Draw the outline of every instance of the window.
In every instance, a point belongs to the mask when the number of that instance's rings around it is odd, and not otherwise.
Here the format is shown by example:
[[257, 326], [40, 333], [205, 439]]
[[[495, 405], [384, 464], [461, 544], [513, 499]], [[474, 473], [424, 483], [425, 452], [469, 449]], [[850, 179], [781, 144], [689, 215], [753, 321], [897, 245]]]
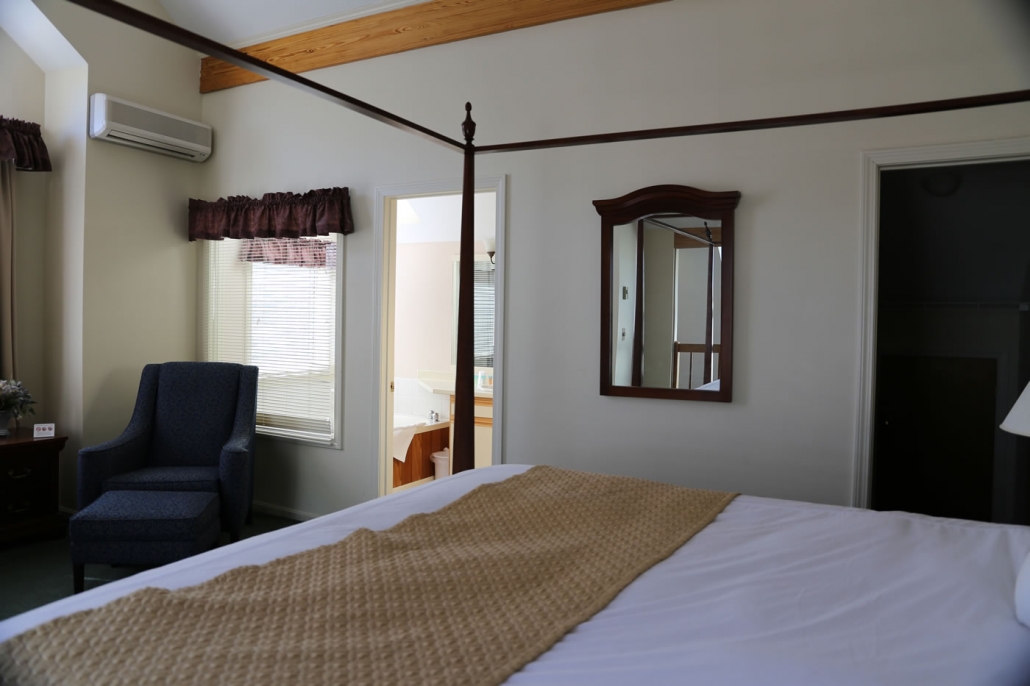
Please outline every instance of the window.
[[257, 415], [257, 431], [261, 433], [332, 444], [337, 440], [337, 243], [335, 235], [326, 238], [227, 240], [206, 242], [205, 287], [202, 346], [205, 360], [251, 364], [259, 367]]
[[[485, 255], [473, 262], [474, 300], [473, 313], [474, 367], [494, 368], [494, 360], [496, 267]], [[460, 262], [455, 259], [454, 266], [453, 314], [452, 363], [456, 364], [457, 350], [458, 297], [460, 276]]]

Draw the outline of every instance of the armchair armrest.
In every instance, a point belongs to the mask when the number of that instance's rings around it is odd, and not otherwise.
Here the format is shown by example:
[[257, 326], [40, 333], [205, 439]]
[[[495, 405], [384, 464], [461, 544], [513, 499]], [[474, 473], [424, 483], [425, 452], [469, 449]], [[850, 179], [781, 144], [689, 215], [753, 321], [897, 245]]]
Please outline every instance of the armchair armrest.
[[86, 507], [101, 495], [103, 482], [112, 476], [143, 467], [150, 440], [159, 369], [159, 365], [147, 365], [143, 371], [136, 403], [130, 423], [119, 437], [99, 445], [81, 449], [78, 454], [77, 497], [79, 510]]
[[222, 449], [219, 461], [219, 487], [223, 518], [227, 524], [232, 540], [237, 540], [251, 508], [253, 481], [253, 447], [256, 431], [256, 408], [257, 368], [252, 366], [242, 366], [236, 415], [231, 436]]
[[146, 449], [149, 443], [149, 426], [134, 427], [131, 426], [118, 438], [100, 445], [81, 449], [78, 458], [78, 509], [86, 507], [101, 495], [103, 482], [110, 477], [142, 467], [145, 459]]
[[250, 505], [250, 491], [253, 467], [252, 462], [252, 441], [250, 435], [238, 435], [234, 433], [230, 440], [222, 449], [219, 461], [219, 488], [223, 514], [229, 530], [234, 539], [238, 537], [248, 513]]

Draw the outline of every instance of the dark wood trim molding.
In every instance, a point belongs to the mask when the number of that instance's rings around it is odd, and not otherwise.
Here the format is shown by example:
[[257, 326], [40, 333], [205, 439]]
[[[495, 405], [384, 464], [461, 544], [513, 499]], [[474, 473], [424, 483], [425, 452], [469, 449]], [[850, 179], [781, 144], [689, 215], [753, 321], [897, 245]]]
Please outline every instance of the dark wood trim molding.
[[[613, 237], [614, 231], [602, 227], [601, 240], [600, 280], [601, 284], [600, 303], [601, 312], [600, 325], [600, 334], [602, 342], [600, 359], [600, 395], [606, 395], [606, 389], [610, 388], [613, 375], [612, 362], [612, 339], [613, 273], [612, 265], [613, 255]], [[607, 337], [608, 343], [604, 342]]]
[[477, 148], [479, 153], [509, 152], [677, 137], [794, 127], [914, 115], [1019, 103], [1030, 102], [1030, 89], [888, 106], [870, 107], [827, 112], [651, 129], [538, 140], [504, 144], [482, 145]]
[[[707, 352], [707, 347], [705, 343], [696, 344], [675, 342], [673, 349], [675, 353], [703, 353]], [[715, 343], [711, 346], [712, 352], [719, 353], [721, 352], [721, 344]]]

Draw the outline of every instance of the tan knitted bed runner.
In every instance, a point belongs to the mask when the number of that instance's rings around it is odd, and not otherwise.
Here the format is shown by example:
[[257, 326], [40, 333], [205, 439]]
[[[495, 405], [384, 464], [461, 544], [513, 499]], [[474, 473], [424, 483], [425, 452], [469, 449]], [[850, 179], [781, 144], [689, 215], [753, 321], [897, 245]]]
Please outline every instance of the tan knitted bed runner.
[[201, 584], [172, 591], [148, 587], [95, 609], [59, 618], [0, 644], [0, 672], [6, 684], [139, 684], [146, 683], [319, 685], [324, 684], [406, 684], [497, 685], [604, 607], [636, 577], [675, 551], [721, 512], [735, 494], [682, 488], [643, 480], [537, 467], [501, 482], [482, 486], [434, 513], [413, 515], [385, 532], [360, 529], [339, 542], [256, 566], [242, 566]]

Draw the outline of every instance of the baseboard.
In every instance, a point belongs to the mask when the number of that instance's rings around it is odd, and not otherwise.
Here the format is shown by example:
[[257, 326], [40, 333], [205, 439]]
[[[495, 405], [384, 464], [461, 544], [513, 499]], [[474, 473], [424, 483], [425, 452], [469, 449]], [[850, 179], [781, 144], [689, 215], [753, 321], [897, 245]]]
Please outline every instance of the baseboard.
[[306, 521], [322, 516], [317, 514], [296, 510], [294, 509], [255, 500], [252, 504], [254, 511], [295, 520], [298, 521]]

